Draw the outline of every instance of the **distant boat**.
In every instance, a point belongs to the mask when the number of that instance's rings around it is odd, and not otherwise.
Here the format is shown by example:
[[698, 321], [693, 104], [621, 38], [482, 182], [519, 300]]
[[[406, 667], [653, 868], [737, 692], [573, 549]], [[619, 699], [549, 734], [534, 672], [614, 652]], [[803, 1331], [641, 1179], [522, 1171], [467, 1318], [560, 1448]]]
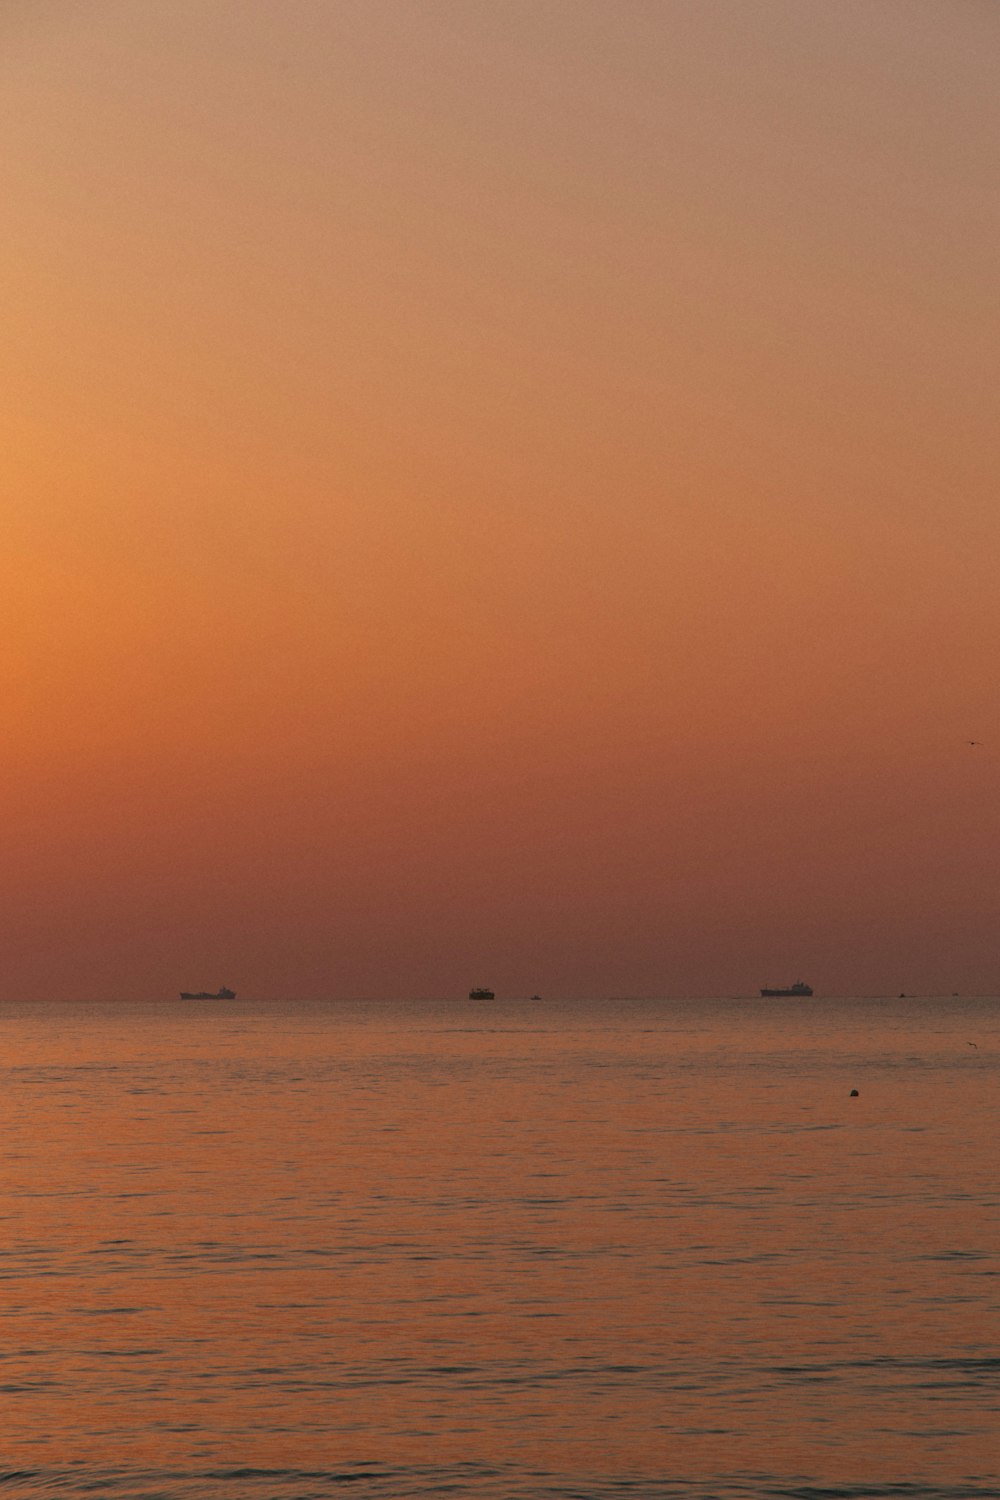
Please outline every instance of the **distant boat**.
[[194, 993], [188, 992], [180, 992], [180, 998], [184, 1000], [213, 1000], [220, 999], [224, 1000], [237, 998], [235, 992], [223, 986], [217, 993], [201, 992]]
[[812, 988], [801, 980], [788, 987], [780, 988], [761, 987], [760, 992], [760, 997], [811, 997], [814, 993]]
[[469, 993], [469, 1000], [493, 1000], [495, 996], [494, 992], [487, 988], [472, 988]]
[[542, 998], [539, 994], [534, 994], [529, 998], [533, 1001], [540, 1001]]

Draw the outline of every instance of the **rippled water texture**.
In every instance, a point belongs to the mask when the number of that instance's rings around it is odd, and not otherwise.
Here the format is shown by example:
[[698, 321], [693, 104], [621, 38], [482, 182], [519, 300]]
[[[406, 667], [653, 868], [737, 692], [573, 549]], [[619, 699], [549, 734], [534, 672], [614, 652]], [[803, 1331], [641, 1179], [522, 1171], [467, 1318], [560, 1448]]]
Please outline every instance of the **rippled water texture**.
[[2, 1006], [0, 1482], [4, 1494], [286, 1500], [343, 1493], [365, 1497], [898, 1496], [998, 1496], [997, 1165], [1000, 1001], [952, 1000], [380, 1005], [202, 1003]]

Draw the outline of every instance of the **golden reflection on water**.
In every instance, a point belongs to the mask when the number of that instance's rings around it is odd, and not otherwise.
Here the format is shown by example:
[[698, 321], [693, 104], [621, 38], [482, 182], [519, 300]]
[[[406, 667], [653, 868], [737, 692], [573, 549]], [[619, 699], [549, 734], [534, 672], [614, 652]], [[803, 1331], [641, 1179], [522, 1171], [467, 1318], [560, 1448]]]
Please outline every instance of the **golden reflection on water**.
[[2, 1307], [5, 1463], [60, 1473], [114, 1461], [145, 1474], [192, 1472], [218, 1462], [292, 1472], [372, 1462], [441, 1479], [465, 1463], [602, 1483], [638, 1475], [727, 1485], [738, 1474], [831, 1483], [908, 1481], [942, 1487], [995, 1472], [997, 1248], [995, 1187], [997, 1008], [995, 1002], [843, 1003], [771, 1007], [703, 1002], [564, 1007], [491, 1006], [6, 1006], [4, 1015]]

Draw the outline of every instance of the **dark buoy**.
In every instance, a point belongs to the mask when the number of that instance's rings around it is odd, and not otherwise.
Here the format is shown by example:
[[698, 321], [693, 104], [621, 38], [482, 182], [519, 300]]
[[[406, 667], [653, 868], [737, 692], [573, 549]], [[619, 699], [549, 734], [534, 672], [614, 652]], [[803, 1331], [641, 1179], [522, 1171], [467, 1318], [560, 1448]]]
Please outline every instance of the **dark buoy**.
[[859, 1097], [859, 1090], [855, 1089], [850, 1090], [850, 1097], [854, 1098], [855, 1097]]

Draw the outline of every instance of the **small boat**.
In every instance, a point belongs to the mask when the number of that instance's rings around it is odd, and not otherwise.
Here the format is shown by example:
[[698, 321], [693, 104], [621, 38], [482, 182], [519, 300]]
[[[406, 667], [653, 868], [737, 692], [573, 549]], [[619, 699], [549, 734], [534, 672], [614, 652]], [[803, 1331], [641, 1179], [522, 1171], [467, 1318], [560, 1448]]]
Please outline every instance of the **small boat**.
[[472, 988], [469, 993], [469, 1000], [493, 1000], [495, 996], [494, 992], [487, 988]]
[[761, 987], [760, 992], [760, 997], [811, 997], [814, 992], [810, 986], [800, 980], [788, 987], [780, 988]]
[[236, 998], [236, 992], [222, 986], [219, 991], [214, 993], [204, 992], [180, 992], [180, 998], [183, 1000], [203, 1000], [232, 999]]

